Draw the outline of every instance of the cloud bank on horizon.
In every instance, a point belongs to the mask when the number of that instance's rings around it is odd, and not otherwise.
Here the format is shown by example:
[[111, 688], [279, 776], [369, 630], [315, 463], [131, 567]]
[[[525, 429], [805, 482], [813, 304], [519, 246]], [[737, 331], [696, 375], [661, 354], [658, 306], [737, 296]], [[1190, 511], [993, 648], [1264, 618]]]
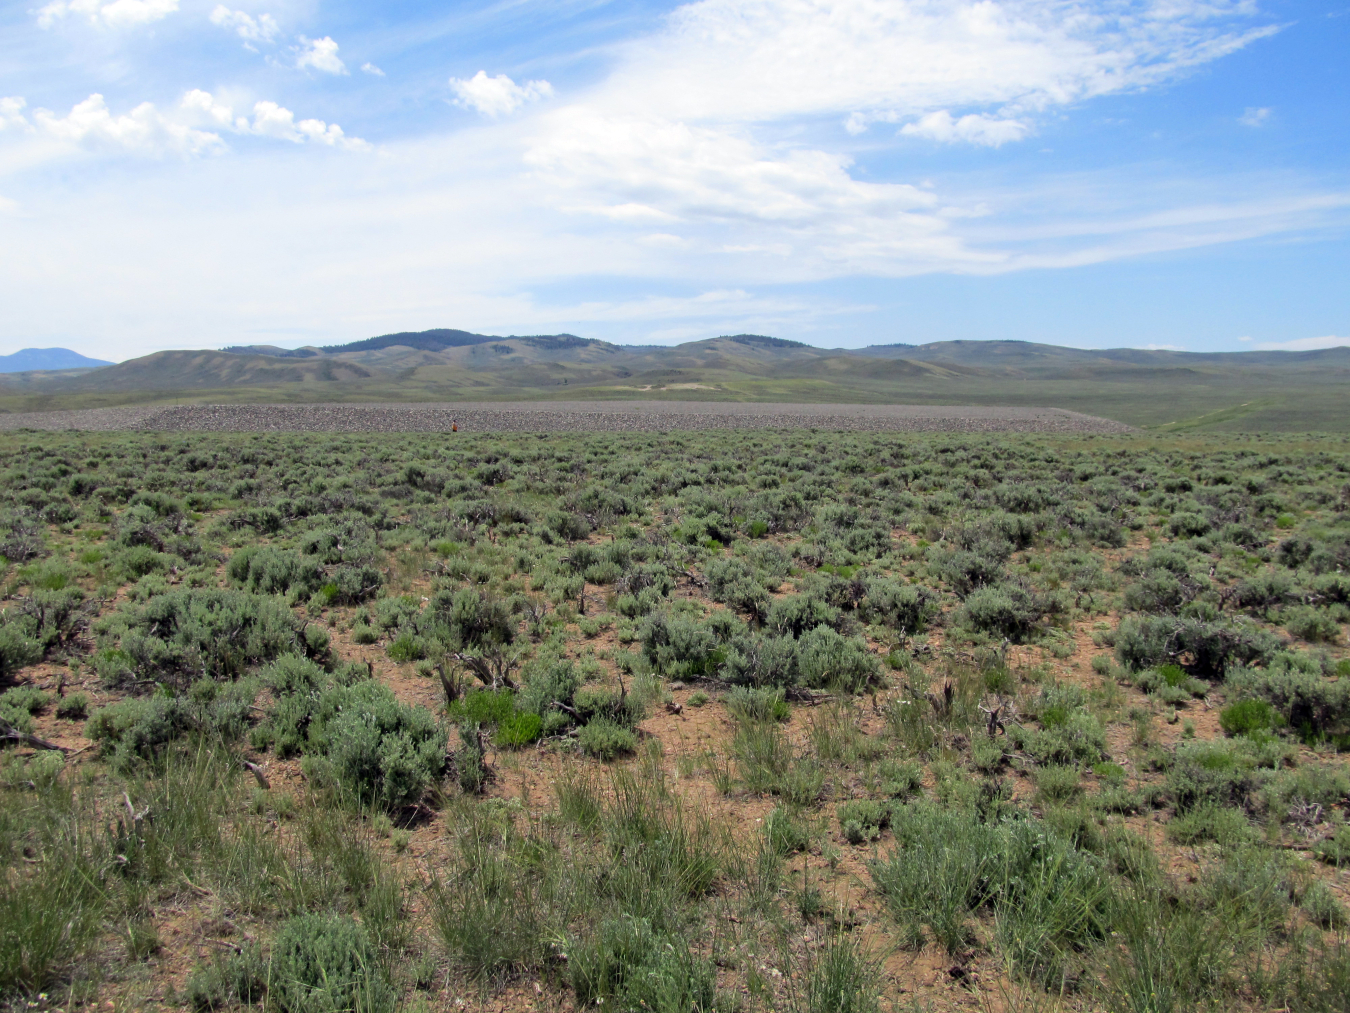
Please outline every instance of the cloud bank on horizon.
[[393, 24], [360, 5], [292, 0], [55, 0], [0, 7], [10, 63], [0, 68], [0, 287], [12, 346], [53, 343], [120, 358], [162, 348], [260, 341], [301, 345], [439, 325], [514, 332], [569, 330], [627, 342], [665, 342], [749, 329], [830, 345], [984, 337], [1197, 349], [1317, 348], [1350, 325], [1333, 279], [1346, 274], [1350, 196], [1347, 89], [1326, 88], [1350, 30], [1311, 0], [1269, 11], [1255, 0], [712, 0], [675, 5], [627, 0], [405, 7]]

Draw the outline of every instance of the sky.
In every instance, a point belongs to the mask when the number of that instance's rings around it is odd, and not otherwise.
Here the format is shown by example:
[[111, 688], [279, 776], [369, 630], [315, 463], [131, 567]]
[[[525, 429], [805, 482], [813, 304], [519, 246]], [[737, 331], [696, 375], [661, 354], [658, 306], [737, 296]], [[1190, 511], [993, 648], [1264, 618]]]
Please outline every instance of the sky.
[[0, 8], [0, 353], [53, 345], [116, 361], [168, 348], [332, 344], [395, 331], [448, 327], [498, 334], [572, 333], [624, 344], [667, 344], [747, 331], [831, 347], [957, 339], [1016, 339], [1092, 348], [1313, 349], [1350, 342], [1350, 0], [703, 0], [682, 4], [621, 0], [348, 3], [313, 0], [23, 0]]

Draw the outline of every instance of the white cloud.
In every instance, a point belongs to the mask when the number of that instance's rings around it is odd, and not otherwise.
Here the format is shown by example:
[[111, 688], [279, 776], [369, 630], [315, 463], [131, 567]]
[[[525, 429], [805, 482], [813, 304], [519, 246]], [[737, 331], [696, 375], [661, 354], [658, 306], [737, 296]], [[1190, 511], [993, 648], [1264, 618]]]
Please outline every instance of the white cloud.
[[158, 21], [178, 10], [179, 0], [113, 0], [105, 3], [101, 0], [52, 0], [37, 11], [37, 24], [43, 28], [50, 28], [59, 20], [72, 15], [84, 15], [92, 25], [103, 27], [128, 27]]
[[1275, 29], [1271, 27], [1244, 28], [1235, 20], [1252, 13], [1245, 0], [1143, 0], [1085, 5], [1068, 0], [836, 0], [702, 0], [677, 8], [665, 31], [631, 44], [612, 83], [615, 94], [627, 95], [629, 108], [656, 105], [675, 117], [746, 122], [815, 115], [896, 113], [907, 118], [943, 109], [1010, 106], [1034, 111], [1157, 83], [1239, 48]]
[[921, 137], [945, 143], [965, 142], [994, 147], [1021, 140], [1028, 132], [1028, 125], [1015, 119], [990, 117], [980, 114], [968, 114], [956, 119], [945, 109], [922, 116], [918, 121], [905, 124], [901, 129], [901, 134]]
[[101, 94], [94, 93], [62, 116], [45, 109], [34, 110], [31, 126], [23, 115], [23, 99], [0, 99], [0, 127], [13, 126], [36, 131], [53, 140], [114, 149], [147, 155], [209, 156], [222, 153], [228, 148], [219, 131], [242, 135], [255, 135], [299, 143], [310, 142], [352, 151], [366, 151], [372, 148], [364, 139], [347, 137], [340, 126], [315, 119], [296, 120], [293, 112], [267, 100], [254, 103], [252, 118], [236, 114], [231, 105], [208, 92], [196, 88], [184, 94], [176, 108], [163, 112], [150, 102], [142, 103], [123, 115], [113, 115]]
[[67, 116], [59, 116], [46, 109], [36, 109], [32, 117], [38, 129], [56, 139], [77, 143], [89, 142], [140, 153], [156, 154], [169, 152], [186, 155], [210, 154], [224, 149], [224, 143], [217, 133], [197, 129], [162, 114], [150, 102], [142, 103], [123, 116], [113, 116], [101, 95], [96, 93], [73, 107]]
[[322, 72], [337, 75], [344, 75], [348, 73], [346, 66], [338, 55], [339, 46], [330, 36], [312, 40], [299, 35], [300, 46], [296, 48], [296, 67], [302, 69], [309, 67]]
[[1144, 350], [1152, 350], [1156, 351], [1160, 350], [1182, 352], [1187, 350], [1180, 346], [1169, 344], [1161, 344], [1151, 343], [1142, 346]]
[[1240, 124], [1250, 127], [1259, 127], [1265, 124], [1271, 115], [1271, 109], [1266, 107], [1248, 107], [1239, 119]]
[[[900, 178], [889, 181], [858, 178], [849, 155], [819, 141], [811, 121], [840, 121], [855, 135], [877, 122], [901, 123], [901, 134], [943, 142], [999, 147], [1029, 137], [1041, 116], [1095, 96], [1145, 88], [1241, 48], [1275, 29], [1251, 26], [1245, 0], [1146, 0], [1089, 8], [1066, 0], [701, 0], [676, 9], [661, 32], [621, 47], [612, 76], [572, 101], [500, 131], [502, 151], [523, 145], [526, 160], [560, 207], [601, 209], [636, 205], [680, 219], [693, 251], [739, 251], [783, 261], [816, 276], [858, 272], [891, 275], [931, 270], [996, 271], [1077, 256], [1086, 262], [1139, 252], [1145, 240], [1098, 242], [1087, 248], [1013, 252], [1007, 243], [975, 243], [964, 223], [997, 216], [998, 201], [979, 195], [932, 194]], [[518, 85], [480, 72], [470, 81], [453, 80], [460, 103], [497, 116], [519, 107]], [[1195, 242], [1198, 231], [1173, 224], [1148, 230], [1147, 243], [1170, 249]], [[1060, 204], [1040, 220], [1064, 220]]]
[[195, 89], [186, 93], [180, 101], [180, 106], [191, 116], [203, 117], [214, 125], [240, 133], [247, 133], [250, 129], [250, 125], [246, 117], [236, 117], [231, 106], [215, 98], [211, 93], [199, 89]]
[[[892, 145], [901, 124], [941, 141], [1011, 145], [1094, 95], [1142, 90], [1268, 35], [1239, 0], [842, 0], [705, 0], [682, 7], [652, 36], [613, 48], [610, 76], [550, 103], [546, 81], [518, 83], [503, 75], [451, 80], [452, 98], [496, 122], [382, 147], [383, 159], [328, 159], [321, 174], [309, 159], [266, 157], [269, 143], [364, 146], [335, 126], [250, 95], [191, 93], [164, 117], [245, 149], [229, 162], [147, 167], [134, 178], [83, 181], [79, 201], [49, 198], [33, 172], [29, 190], [4, 190], [23, 201], [22, 235], [0, 249], [0, 303], [22, 306], [23, 322], [87, 330], [55, 286], [25, 265], [67, 258], [104, 287], [89, 299], [116, 311], [99, 319], [138, 319], [134, 271], [170, 295], [154, 311], [154, 339], [172, 343], [191, 324], [209, 315], [224, 340], [261, 322], [323, 340], [447, 322], [476, 328], [623, 327], [626, 320], [708, 320], [708, 329], [768, 331], [821, 305], [816, 292], [771, 307], [746, 296], [705, 303], [620, 298], [602, 305], [535, 305], [529, 291], [580, 277], [654, 279], [652, 287], [738, 292], [842, 276], [895, 276], [937, 271], [978, 273], [1083, 263], [1318, 227], [1350, 217], [1350, 194], [1313, 193], [1291, 173], [1179, 179], [1157, 163], [1108, 167], [1090, 179], [991, 173], [986, 184], [954, 172], [927, 184], [894, 158], [877, 158], [863, 175], [837, 125], [845, 121], [858, 134], [881, 122], [866, 146]], [[135, 234], [142, 260], [120, 255], [122, 238]], [[5, 152], [37, 143], [3, 135]]]
[[257, 134], [296, 143], [309, 141], [350, 150], [370, 151], [370, 144], [358, 138], [347, 138], [340, 126], [315, 119], [307, 119], [296, 122], [292, 111], [270, 101], [258, 101], [254, 107], [254, 117], [250, 132]]
[[217, 5], [210, 14], [211, 23], [234, 32], [247, 43], [272, 43], [280, 36], [281, 30], [279, 25], [272, 15], [264, 13], [255, 17], [243, 11], [232, 10], [224, 5]]
[[0, 97], [0, 130], [15, 129], [26, 130], [31, 128], [23, 112], [26, 107], [26, 100], [21, 97]]
[[362, 65], [360, 69], [364, 72], [375, 76], [382, 77], [386, 76], [384, 71], [373, 63], [367, 62]]
[[493, 118], [510, 114], [527, 102], [547, 98], [554, 93], [549, 81], [533, 80], [519, 86], [509, 77], [502, 74], [489, 78], [484, 70], [480, 70], [474, 77], [467, 79], [450, 78], [449, 85], [456, 95], [455, 104]]
[[1253, 345], [1255, 350], [1284, 351], [1305, 351], [1318, 350], [1341, 347], [1350, 347], [1350, 337], [1328, 336], [1295, 339], [1281, 342], [1260, 342]]

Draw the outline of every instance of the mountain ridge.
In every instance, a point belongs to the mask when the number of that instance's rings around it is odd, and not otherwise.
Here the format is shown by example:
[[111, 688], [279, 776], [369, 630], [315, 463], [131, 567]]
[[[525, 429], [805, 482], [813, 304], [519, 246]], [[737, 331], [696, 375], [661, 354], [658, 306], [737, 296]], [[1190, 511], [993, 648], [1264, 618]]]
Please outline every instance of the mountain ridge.
[[217, 402], [407, 401], [696, 398], [702, 400], [898, 404], [972, 404], [1055, 407], [1114, 418], [1132, 425], [1190, 425], [1350, 431], [1350, 418], [1339, 405], [1350, 386], [1350, 347], [1295, 352], [1253, 351], [1213, 353], [1142, 349], [1083, 349], [1021, 341], [949, 341], [828, 349], [767, 335], [731, 334], [668, 346], [625, 346], [570, 334], [497, 336], [445, 328], [418, 332], [395, 332], [340, 345], [286, 349], [265, 345], [239, 345], [220, 350], [163, 351], [95, 369], [0, 374], [0, 411], [25, 411], [190, 399]]

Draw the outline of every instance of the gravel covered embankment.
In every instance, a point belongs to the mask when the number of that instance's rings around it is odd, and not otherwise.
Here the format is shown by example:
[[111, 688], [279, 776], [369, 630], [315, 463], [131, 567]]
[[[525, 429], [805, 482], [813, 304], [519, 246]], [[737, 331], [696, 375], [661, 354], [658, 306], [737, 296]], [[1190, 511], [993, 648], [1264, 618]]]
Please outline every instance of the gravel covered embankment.
[[788, 429], [809, 428], [862, 431], [1124, 433], [1132, 428], [1114, 421], [1055, 408], [967, 406], [801, 404], [651, 401], [615, 402], [477, 402], [428, 404], [194, 405], [167, 407], [127, 407], [0, 415], [0, 429], [117, 431], [121, 430], [168, 431], [448, 432], [455, 421], [462, 431], [656, 431], [710, 429]]

